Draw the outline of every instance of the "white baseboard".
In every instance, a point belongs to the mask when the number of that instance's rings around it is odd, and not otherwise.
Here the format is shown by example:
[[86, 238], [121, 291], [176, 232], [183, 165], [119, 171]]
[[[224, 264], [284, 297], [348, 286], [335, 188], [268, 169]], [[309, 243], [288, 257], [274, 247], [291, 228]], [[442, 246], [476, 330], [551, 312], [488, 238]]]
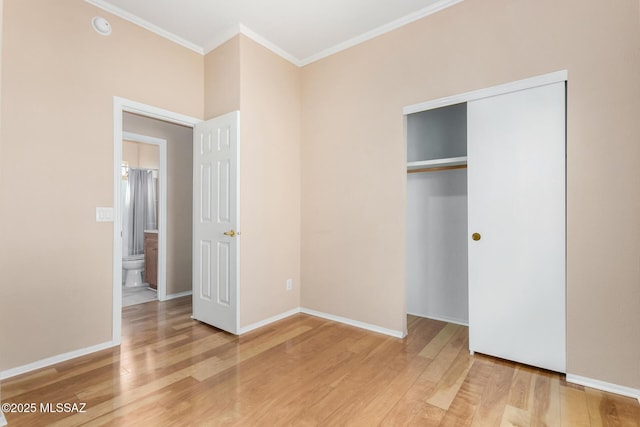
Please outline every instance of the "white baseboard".
[[7, 422], [5, 418], [3, 413], [0, 410], [0, 427], [6, 426], [7, 424]]
[[439, 321], [455, 324], [463, 326], [469, 326], [468, 321], [460, 320], [462, 319], [451, 318], [444, 316], [437, 316], [421, 314], [408, 312], [407, 314], [415, 316], [420, 317], [426, 318]]
[[640, 390], [628, 387], [589, 378], [566, 373], [566, 382], [572, 383], [612, 393], [638, 399], [640, 403]]
[[62, 354], [47, 358], [21, 366], [0, 372], [0, 380], [6, 379], [29, 372], [79, 357], [102, 350], [117, 346], [118, 344], [112, 341], [111, 341]]
[[407, 335], [405, 332], [393, 330], [385, 328], [359, 321], [346, 318], [304, 308], [300, 308], [300, 312], [306, 314], [318, 317], [352, 326], [398, 338], [403, 338]]
[[322, 318], [328, 320], [349, 325], [370, 331], [383, 334], [397, 338], [403, 338], [407, 335], [401, 332], [354, 320], [317, 311], [305, 308], [296, 308], [261, 321], [240, 328], [239, 335], [241, 335], [254, 330], [291, 316], [300, 313]]
[[174, 294], [168, 295], [167, 294], [164, 300], [165, 301], [171, 300], [173, 299], [180, 298], [186, 296], [192, 295], [192, 291], [190, 290], [188, 291], [186, 291]]
[[239, 335], [241, 335], [254, 330], [275, 322], [291, 316], [297, 314], [301, 312], [300, 308], [296, 308], [285, 312], [246, 326], [240, 328]]

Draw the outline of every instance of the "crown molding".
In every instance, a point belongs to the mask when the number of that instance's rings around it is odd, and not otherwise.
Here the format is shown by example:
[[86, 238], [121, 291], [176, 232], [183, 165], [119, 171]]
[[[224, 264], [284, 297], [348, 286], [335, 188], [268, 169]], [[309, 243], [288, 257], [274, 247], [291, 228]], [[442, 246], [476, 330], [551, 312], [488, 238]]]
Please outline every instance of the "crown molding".
[[202, 55], [204, 54], [203, 48], [155, 25], [135, 15], [102, 0], [85, 0], [85, 2], [139, 26], [158, 35], [193, 51]]
[[299, 67], [305, 66], [389, 32], [454, 5], [462, 2], [465, 0], [440, 0], [427, 7], [358, 36], [303, 59], [299, 59], [241, 23], [230, 29], [221, 36], [203, 46], [196, 45], [137, 16], [110, 4], [104, 0], [85, 0], [85, 2], [146, 29], [169, 40], [200, 54], [205, 55], [239, 34], [244, 35], [286, 60]]
[[258, 34], [242, 24], [240, 24], [240, 33], [241, 33], [254, 41], [259, 44], [270, 50], [281, 57], [295, 65], [301, 68], [302, 64], [301, 61], [293, 55], [289, 53], [275, 44]]
[[241, 34], [245, 36], [286, 60], [299, 67], [301, 66], [301, 62], [295, 57], [286, 51], [255, 32], [243, 24], [240, 24], [226, 32], [220, 37], [205, 46], [204, 51], [205, 55], [209, 53], [225, 43], [239, 34]]
[[215, 38], [207, 43], [203, 47], [203, 54], [205, 55], [216, 49], [230, 40], [236, 36], [241, 33], [241, 28], [239, 24], [238, 24], [226, 30], [221, 36]]
[[462, 2], [465, 0], [440, 0], [427, 7], [398, 19], [389, 23], [339, 44], [324, 50], [318, 53], [299, 61], [299, 66], [304, 66], [320, 60], [339, 52], [355, 46], [389, 32], [454, 5]]

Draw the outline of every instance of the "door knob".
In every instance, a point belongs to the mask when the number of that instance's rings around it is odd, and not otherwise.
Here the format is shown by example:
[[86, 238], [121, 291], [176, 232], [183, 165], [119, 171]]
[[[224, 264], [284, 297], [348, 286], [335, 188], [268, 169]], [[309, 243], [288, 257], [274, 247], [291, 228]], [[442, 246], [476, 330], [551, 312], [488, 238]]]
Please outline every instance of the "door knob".
[[481, 238], [481, 237], [480, 233], [473, 233], [472, 235], [472, 239], [475, 241], [479, 241]]
[[233, 237], [237, 234], [236, 233], [232, 228], [232, 230], [222, 233], [227, 236]]

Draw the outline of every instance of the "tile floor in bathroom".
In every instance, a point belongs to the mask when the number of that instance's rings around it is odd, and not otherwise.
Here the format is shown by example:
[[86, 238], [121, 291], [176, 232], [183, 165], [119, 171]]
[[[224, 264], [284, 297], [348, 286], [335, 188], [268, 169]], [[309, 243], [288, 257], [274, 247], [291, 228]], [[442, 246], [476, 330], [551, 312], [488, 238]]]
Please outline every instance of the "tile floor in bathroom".
[[122, 306], [125, 307], [139, 304], [143, 303], [157, 300], [157, 292], [149, 288], [145, 285], [131, 288], [123, 287], [122, 294]]

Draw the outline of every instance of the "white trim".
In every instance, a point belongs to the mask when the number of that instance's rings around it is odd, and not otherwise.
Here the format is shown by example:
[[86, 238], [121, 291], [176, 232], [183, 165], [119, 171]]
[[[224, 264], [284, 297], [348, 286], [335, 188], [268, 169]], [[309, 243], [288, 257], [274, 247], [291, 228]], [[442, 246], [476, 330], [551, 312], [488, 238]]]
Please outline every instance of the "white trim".
[[437, 1], [429, 6], [374, 29], [303, 59], [299, 59], [295, 56], [258, 34], [241, 23], [215, 39], [200, 46], [126, 11], [103, 0], [85, 0], [87, 3], [141, 27], [173, 42], [200, 54], [205, 55], [239, 34], [243, 34], [298, 67], [302, 67], [372, 39], [461, 2], [465, 0], [443, 0]]
[[205, 45], [204, 50], [205, 55], [209, 53], [238, 35], [241, 34], [245, 36], [286, 60], [299, 67], [302, 67], [302, 62], [294, 56], [265, 38], [244, 25], [241, 23], [232, 28], [221, 36], [210, 42]]
[[239, 329], [238, 335], [241, 335], [270, 324], [286, 318], [301, 312], [301, 308], [296, 308], [291, 310], [290, 310], [263, 320], [246, 326]]
[[[159, 147], [159, 187], [160, 207], [158, 229], [158, 270], [157, 293], [158, 300], [162, 301], [166, 300], [166, 284], [167, 224], [167, 140], [123, 131], [123, 140], [136, 142], [154, 145]], [[120, 218], [120, 228], [122, 223], [122, 218]], [[116, 214], [121, 215], [120, 210]], [[115, 258], [113, 262], [118, 262]]]
[[220, 36], [210, 41], [203, 46], [204, 56], [227, 42], [232, 39], [236, 36], [241, 33], [240, 23], [238, 25], [231, 27]]
[[566, 376], [566, 381], [570, 383], [576, 384], [620, 395], [637, 399], [640, 401], [640, 389], [634, 389], [630, 387], [623, 386], [602, 381], [567, 373]]
[[299, 312], [321, 318], [352, 326], [374, 332], [379, 333], [397, 338], [404, 338], [407, 334], [403, 332], [389, 329], [359, 321], [338, 316], [317, 311], [305, 308], [301, 308]]
[[0, 427], [6, 426], [7, 424], [7, 422], [5, 418], [3, 413], [0, 410]]
[[111, 341], [73, 351], [61, 354], [24, 365], [4, 371], [0, 372], [0, 380], [4, 380], [13, 377], [39, 369], [63, 362], [103, 350], [117, 346], [119, 344]]
[[192, 295], [192, 291], [190, 290], [188, 291], [186, 291], [178, 293], [167, 295], [164, 300], [165, 301]]
[[461, 2], [465, 0], [441, 0], [432, 4], [427, 7], [372, 30], [360, 35], [301, 60], [297, 61], [297, 65], [304, 66], [322, 59], [372, 39], [430, 15]]
[[407, 334], [402, 332], [381, 327], [363, 322], [329, 314], [305, 308], [298, 307], [255, 323], [240, 328], [238, 336], [254, 330], [299, 313], [321, 318], [331, 321], [344, 324], [373, 332], [379, 333], [397, 338], [404, 338]]
[[403, 108], [403, 114], [405, 115], [465, 102], [469, 102], [480, 99], [503, 94], [532, 88], [560, 82], [568, 81], [568, 70], [563, 70], [503, 84], [473, 91], [411, 105]]
[[113, 269], [112, 324], [112, 344], [117, 345], [121, 344], [122, 316], [122, 271], [121, 267], [122, 253], [121, 239], [120, 196], [121, 166], [122, 158], [123, 112], [129, 112], [185, 126], [192, 127], [201, 120], [120, 97], [114, 96], [113, 116], [114, 166], [113, 205], [115, 213], [113, 227]]
[[241, 190], [241, 126], [240, 122], [241, 118], [239, 109], [235, 111], [237, 129], [236, 148], [236, 163], [237, 167], [236, 178], [236, 202], [237, 234], [236, 265], [236, 296], [237, 300], [236, 321], [236, 334], [237, 332], [239, 335], [241, 318], [240, 316], [241, 308], [241, 246], [242, 242], [241, 237], [242, 224], [241, 223]]
[[302, 61], [301, 61], [293, 55], [268, 40], [250, 29], [243, 24], [239, 24], [239, 32], [244, 35], [286, 60], [299, 67], [303, 65]]
[[200, 119], [174, 112], [135, 101], [120, 97], [114, 96], [114, 105], [119, 105], [123, 111], [134, 113], [164, 121], [189, 127], [193, 127], [197, 123], [203, 122]]
[[452, 318], [445, 316], [441, 316], [427, 315], [409, 312], [406, 314], [410, 315], [429, 319], [449, 323], [455, 324], [468, 327], [469, 325], [468, 321], [467, 321], [460, 319]]
[[203, 48], [183, 38], [161, 28], [133, 14], [102, 0], [85, 0], [85, 2], [141, 27], [160, 36], [202, 55], [204, 52]]

